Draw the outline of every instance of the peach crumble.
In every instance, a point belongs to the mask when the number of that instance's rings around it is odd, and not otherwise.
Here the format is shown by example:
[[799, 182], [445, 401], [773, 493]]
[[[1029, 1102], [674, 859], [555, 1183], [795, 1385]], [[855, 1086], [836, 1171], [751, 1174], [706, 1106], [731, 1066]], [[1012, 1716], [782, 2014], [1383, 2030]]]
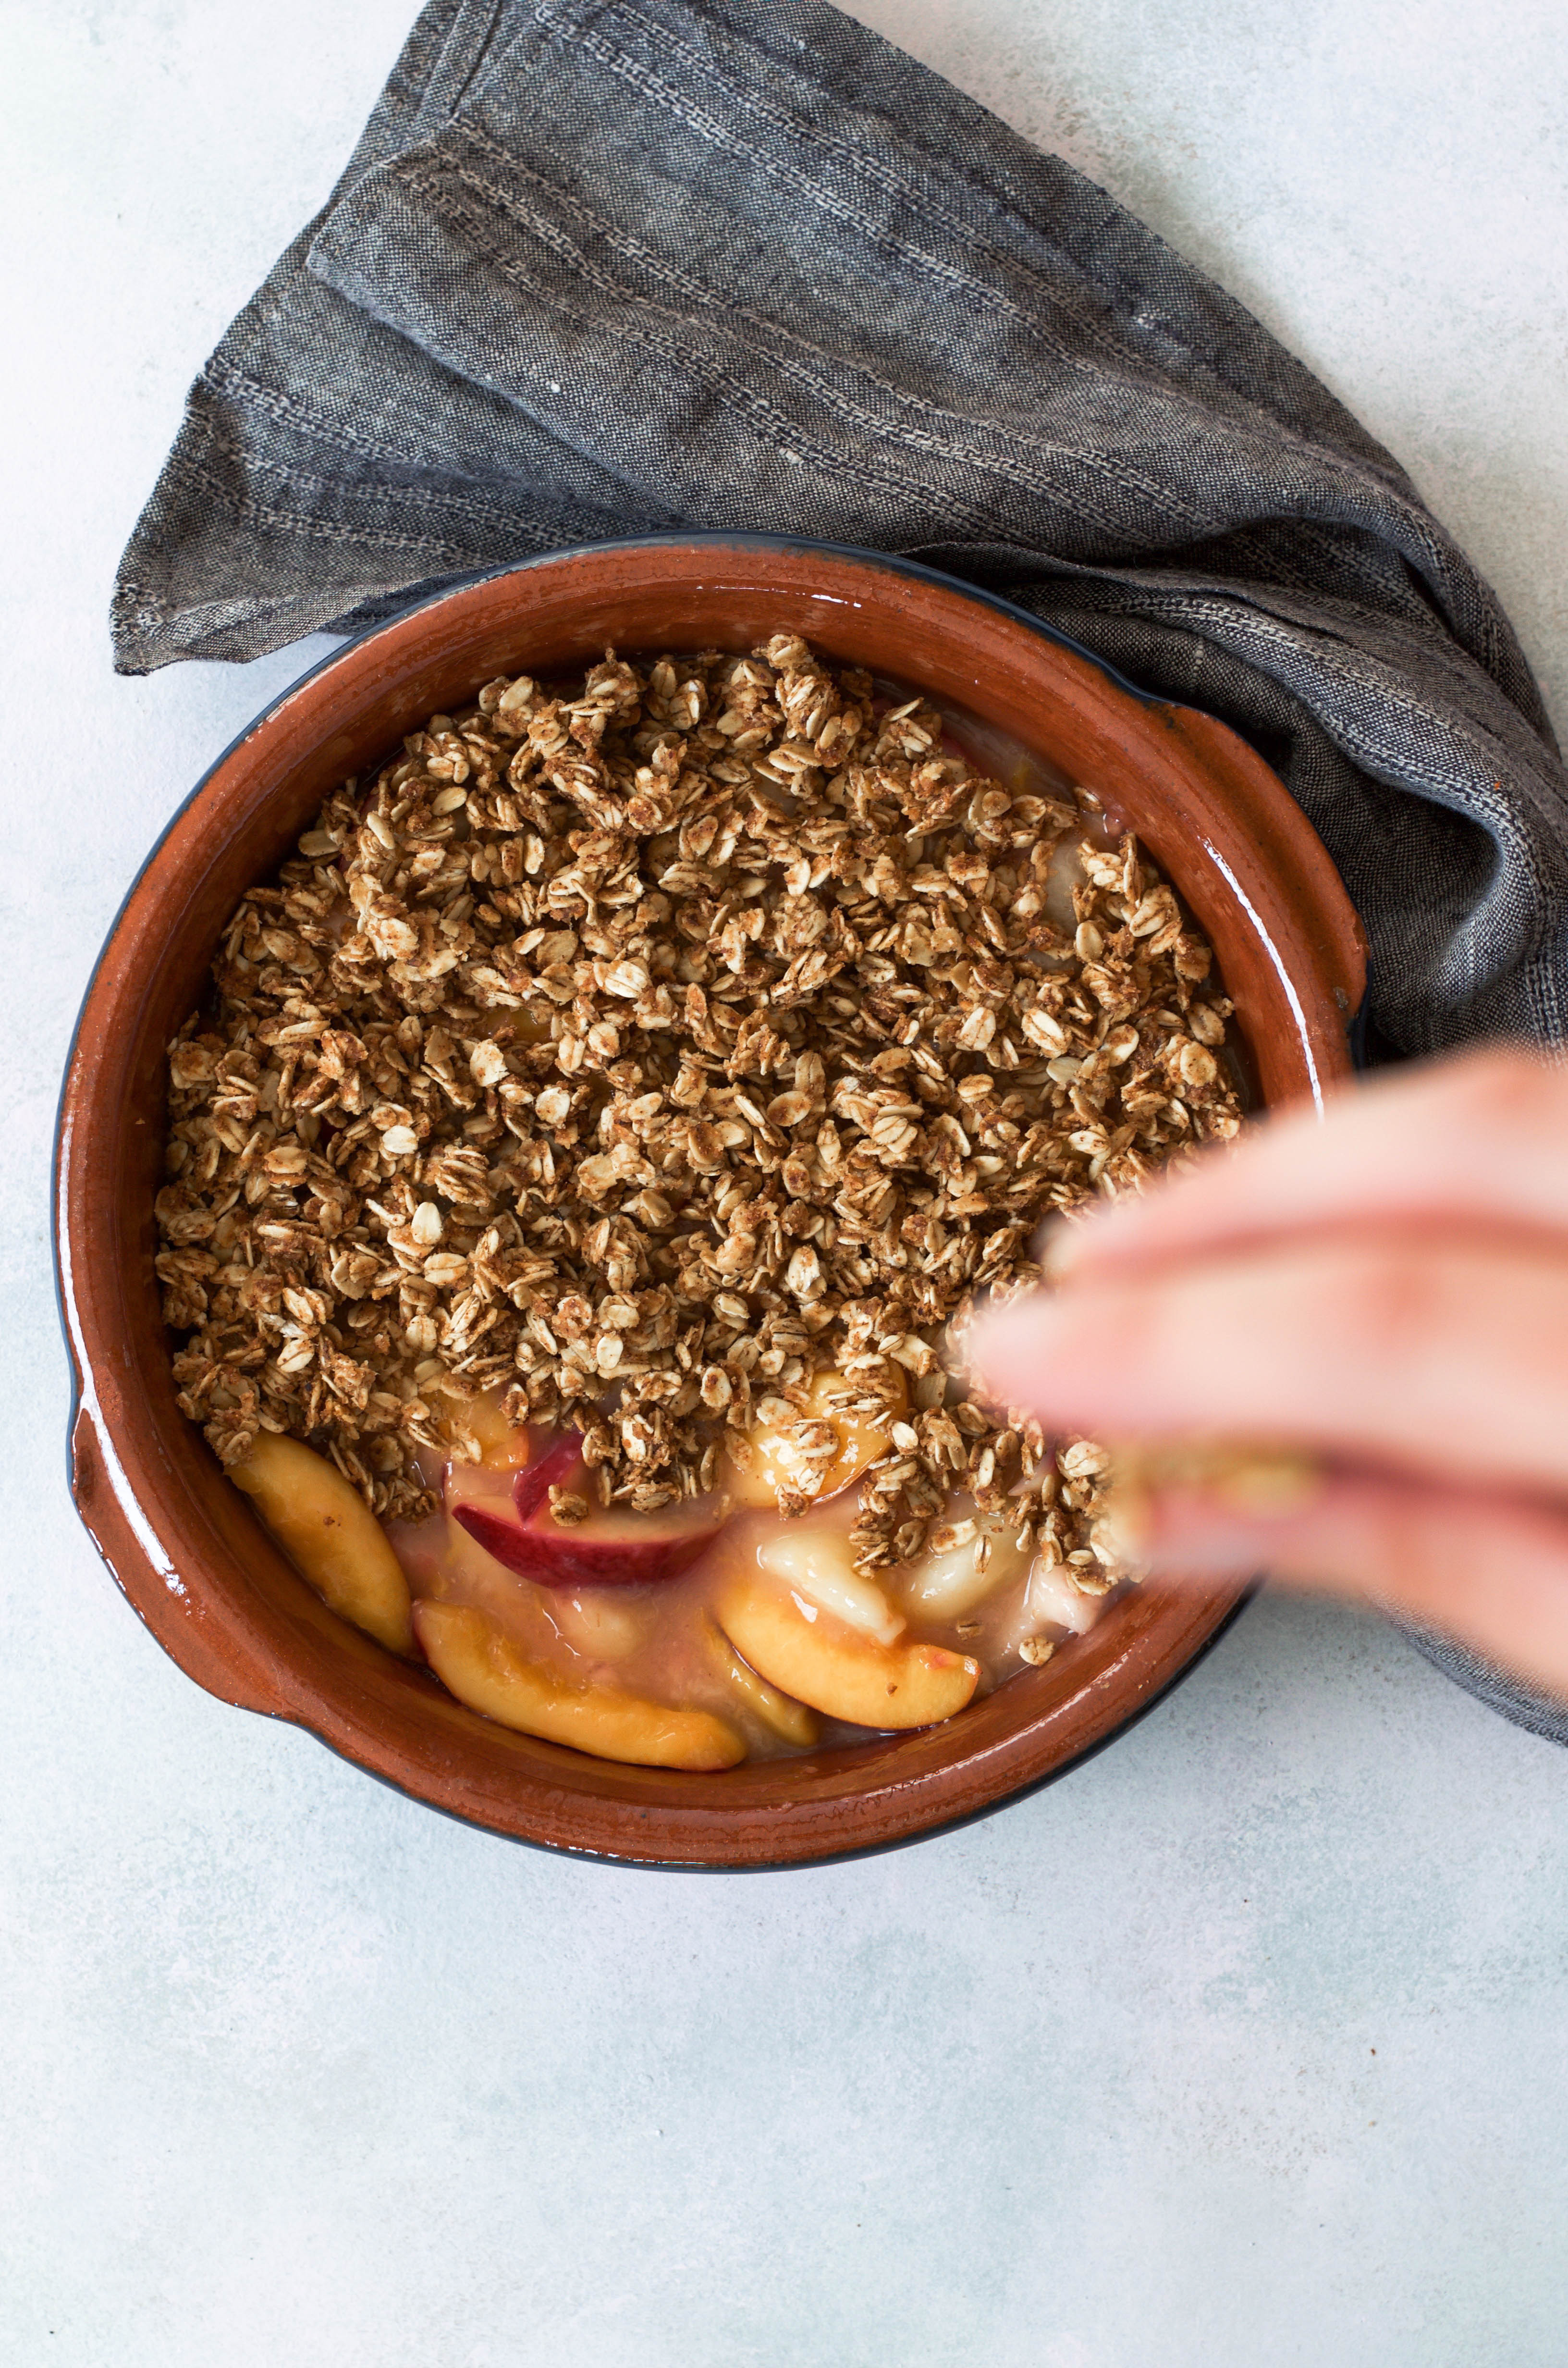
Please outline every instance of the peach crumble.
[[604, 659], [573, 685], [501, 678], [411, 735], [373, 778], [333, 794], [275, 880], [249, 891], [222, 937], [207, 1000], [170, 1047], [170, 1121], [157, 1260], [181, 1406], [326, 1601], [395, 1651], [421, 1656], [460, 1701], [506, 1725], [608, 1757], [701, 1769], [937, 1720], [1089, 1625], [1126, 1572], [1102, 1513], [1107, 1457], [971, 1395], [961, 1345], [974, 1302], [1033, 1285], [1038, 1226], [1237, 1129], [1242, 1102], [1210, 951], [1130, 835], [1026, 751], [907, 689], [830, 666], [784, 633], [753, 653]]

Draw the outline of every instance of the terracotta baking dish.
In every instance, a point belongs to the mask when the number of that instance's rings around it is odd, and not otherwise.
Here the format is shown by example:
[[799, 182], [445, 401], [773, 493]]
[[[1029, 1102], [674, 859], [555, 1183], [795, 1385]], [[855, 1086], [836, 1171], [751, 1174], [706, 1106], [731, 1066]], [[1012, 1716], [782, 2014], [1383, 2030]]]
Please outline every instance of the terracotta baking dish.
[[159, 1175], [165, 1043], [197, 1000], [218, 933], [245, 887], [276, 867], [328, 790], [497, 673], [575, 668], [605, 649], [750, 647], [777, 629], [797, 629], [832, 658], [901, 677], [967, 706], [1110, 800], [1138, 831], [1214, 945], [1269, 1105], [1318, 1094], [1350, 1068], [1346, 1030], [1364, 991], [1364, 945], [1358, 919], [1323, 846], [1277, 779], [1239, 737], [1199, 713], [1146, 701], [1018, 611], [915, 564], [781, 539], [689, 536], [598, 546], [530, 562], [446, 593], [342, 649], [278, 700], [222, 757], [170, 826], [127, 899], [89, 987], [65, 1079], [57, 1154], [58, 1258], [63, 1311], [79, 1393], [72, 1437], [73, 1487], [80, 1514], [125, 1595], [175, 1661], [220, 1699], [304, 1725], [348, 1759], [426, 1803], [506, 1834], [597, 1856], [676, 1865], [745, 1867], [815, 1860], [892, 1842], [967, 1816], [1055, 1773], [1116, 1733], [1187, 1668], [1233, 1611], [1244, 1590], [1133, 1591], [1085, 1639], [936, 1730], [713, 1776], [614, 1766], [501, 1729], [334, 1617], [298, 1577], [176, 1406], [153, 1266], [152, 1203]]

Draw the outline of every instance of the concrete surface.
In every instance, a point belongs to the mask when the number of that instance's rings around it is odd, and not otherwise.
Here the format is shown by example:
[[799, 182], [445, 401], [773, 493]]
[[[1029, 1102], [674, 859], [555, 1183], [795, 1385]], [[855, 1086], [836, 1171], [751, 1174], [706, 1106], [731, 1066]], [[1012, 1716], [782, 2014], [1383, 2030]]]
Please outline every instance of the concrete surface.
[[[1568, 1927], [1568, 1757], [1482, 1712], [1372, 1622], [1267, 1599], [1133, 1735], [1056, 1787], [964, 1833], [869, 1863], [741, 1880], [608, 1871], [514, 1848], [441, 1821], [361, 1778], [302, 1736], [219, 1706], [178, 1676], [127, 1611], [74, 1522], [61, 1483], [66, 1385], [48, 1279], [45, 1173], [58, 1075], [91, 958], [145, 847], [210, 756], [316, 652], [116, 682], [103, 617], [115, 558], [171, 436], [192, 369], [333, 177], [410, 19], [410, 1], [4, 0], [7, 451], [0, 582], [6, 760], [5, 1290], [0, 1988], [0, 2359], [35, 2368], [1560, 2368], [1568, 2301], [1564, 1929]], [[1151, 0], [905, 0], [857, 11], [1095, 174], [1257, 309], [1398, 451], [1497, 585], [1568, 724], [1568, 471], [1561, 431], [1568, 303], [1568, 23], [1555, 0], [1250, 0], [1177, 10]]]

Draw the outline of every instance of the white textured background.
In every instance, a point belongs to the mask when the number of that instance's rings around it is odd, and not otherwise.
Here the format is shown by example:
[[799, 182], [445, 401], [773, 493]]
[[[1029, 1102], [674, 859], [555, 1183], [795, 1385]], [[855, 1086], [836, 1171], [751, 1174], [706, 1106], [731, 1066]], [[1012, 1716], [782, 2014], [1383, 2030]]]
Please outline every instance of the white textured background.
[[[28, 2368], [1562, 2368], [1568, 2306], [1568, 1757], [1483, 1713], [1379, 1629], [1335, 1611], [1266, 1600], [1138, 1731], [1062, 1784], [968, 1832], [865, 1864], [745, 1880], [619, 1872], [554, 1861], [449, 1825], [369, 1782], [300, 1734], [220, 1707], [177, 1675], [123, 1606], [74, 1521], [62, 1484], [66, 1386], [48, 1281], [45, 1168], [58, 1075], [91, 958], [145, 847], [219, 746], [314, 653], [115, 681], [103, 621], [114, 560], [167, 446], [192, 370], [335, 175], [411, 17], [408, 0], [0, 0], [6, 339], [0, 636], [4, 674], [6, 973], [0, 1661], [0, 2360]], [[1496, 584], [1568, 727], [1568, 15], [1557, 0], [863, 0], [859, 14], [1089, 171], [1256, 308], [1386, 440]]]

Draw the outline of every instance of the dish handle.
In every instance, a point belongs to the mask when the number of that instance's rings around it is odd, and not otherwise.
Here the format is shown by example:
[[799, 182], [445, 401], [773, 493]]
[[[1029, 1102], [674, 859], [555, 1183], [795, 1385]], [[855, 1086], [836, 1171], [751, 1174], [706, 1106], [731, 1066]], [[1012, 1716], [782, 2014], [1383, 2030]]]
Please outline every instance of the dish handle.
[[69, 1441], [69, 1485], [78, 1515], [120, 1591], [165, 1651], [204, 1690], [222, 1702], [266, 1715], [290, 1717], [290, 1710], [256, 1645], [238, 1624], [227, 1624], [195, 1600], [120, 1474], [114, 1452], [84, 1397], [76, 1406]]

